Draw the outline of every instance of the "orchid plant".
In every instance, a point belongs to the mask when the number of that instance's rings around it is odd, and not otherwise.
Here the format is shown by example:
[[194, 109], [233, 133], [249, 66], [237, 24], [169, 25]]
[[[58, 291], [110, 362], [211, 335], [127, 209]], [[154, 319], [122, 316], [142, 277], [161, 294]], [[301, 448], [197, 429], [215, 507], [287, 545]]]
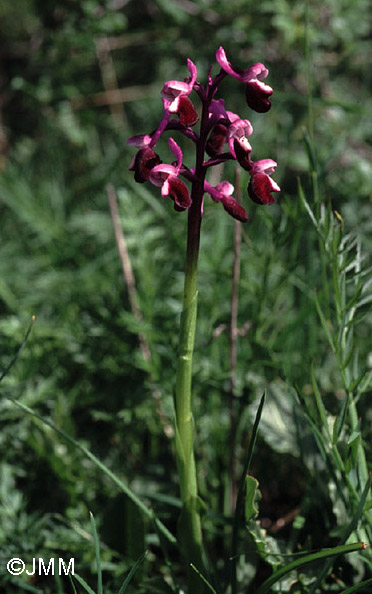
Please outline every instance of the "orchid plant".
[[[226, 179], [213, 187], [206, 179], [208, 170], [212, 167], [231, 160], [237, 161], [250, 175], [247, 195], [257, 204], [268, 205], [276, 202], [273, 194], [281, 190], [271, 176], [277, 164], [271, 159], [253, 161], [251, 157], [252, 149], [249, 139], [254, 132], [250, 121], [226, 110], [224, 98], [216, 98], [221, 83], [229, 75], [244, 84], [247, 103], [250, 108], [260, 113], [266, 113], [271, 107], [272, 88], [264, 82], [268, 74], [266, 67], [259, 62], [245, 69], [234, 67], [228, 60], [224, 50], [221, 46], [216, 53], [216, 60], [221, 69], [214, 77], [210, 66], [206, 85], [197, 81], [197, 68], [191, 60], [187, 60], [189, 76], [182, 81], [172, 80], [165, 83], [161, 92], [164, 109], [163, 116], [157, 128], [151, 133], [128, 138], [127, 144], [135, 146], [138, 150], [130, 166], [136, 181], [142, 183], [147, 181], [161, 188], [161, 196], [173, 200], [175, 211], [188, 211], [188, 225], [183, 307], [180, 328], [175, 397], [175, 422], [176, 450], [182, 508], [179, 520], [179, 541], [187, 561], [203, 572], [204, 565], [200, 514], [201, 506], [198, 495], [194, 450], [194, 424], [192, 412], [192, 363], [196, 322], [197, 296], [196, 282], [204, 195], [208, 194], [215, 203], [221, 203], [226, 212], [239, 221], [248, 222], [247, 210], [233, 197], [234, 186]], [[157, 143], [162, 135], [170, 131], [178, 131], [195, 144], [195, 164], [191, 167], [184, 164], [182, 150], [173, 138], [169, 137], [169, 149], [176, 159], [171, 163], [163, 162], [155, 151]], [[190, 592], [197, 593], [203, 591], [203, 583], [198, 573], [190, 570], [189, 579]], [[194, 92], [199, 98], [201, 105], [200, 116], [190, 97]], [[199, 134], [193, 127], [200, 121]]]

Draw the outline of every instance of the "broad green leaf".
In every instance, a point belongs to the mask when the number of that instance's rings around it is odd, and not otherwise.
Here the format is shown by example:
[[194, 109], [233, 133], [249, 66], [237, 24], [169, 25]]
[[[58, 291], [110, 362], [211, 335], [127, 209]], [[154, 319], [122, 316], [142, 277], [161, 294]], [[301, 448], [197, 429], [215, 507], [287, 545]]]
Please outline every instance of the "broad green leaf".
[[245, 520], [247, 523], [257, 515], [259, 510], [256, 504], [257, 492], [259, 483], [254, 477], [247, 475], [245, 482], [246, 489], [245, 510]]

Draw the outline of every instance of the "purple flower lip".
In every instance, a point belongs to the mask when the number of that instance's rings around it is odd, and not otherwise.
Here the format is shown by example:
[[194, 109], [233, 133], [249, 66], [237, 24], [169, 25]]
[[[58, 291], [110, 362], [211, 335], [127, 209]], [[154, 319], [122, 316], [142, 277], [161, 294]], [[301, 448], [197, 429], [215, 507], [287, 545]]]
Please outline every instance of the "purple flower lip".
[[255, 111], [259, 113], [265, 113], [269, 110], [271, 106], [271, 102], [268, 97], [272, 95], [273, 91], [269, 86], [265, 84], [260, 81], [253, 81], [246, 84], [246, 98], [248, 106]]
[[208, 139], [206, 146], [206, 151], [209, 156], [213, 157], [218, 155], [222, 153], [224, 145], [227, 139], [227, 135], [228, 129], [224, 124], [217, 123], [213, 128]]
[[250, 197], [255, 203], [260, 204], [267, 205], [275, 203], [276, 199], [272, 196], [272, 192], [279, 192], [281, 187], [271, 178], [269, 174], [273, 173], [277, 164], [276, 162], [270, 159], [265, 159], [255, 162], [253, 162], [250, 170], [251, 179], [248, 186], [248, 193]]
[[149, 178], [151, 170], [161, 162], [159, 157], [150, 147], [141, 148], [136, 154], [133, 159], [129, 169], [135, 172], [134, 177], [136, 182], [140, 183], [144, 183]]
[[233, 198], [234, 186], [230, 183], [226, 181], [221, 182], [214, 187], [205, 181], [204, 184], [204, 190], [209, 193], [214, 202], [221, 202], [225, 210], [234, 218], [242, 222], [248, 222], [248, 216], [244, 208]]
[[186, 95], [182, 95], [179, 100], [178, 113], [181, 124], [185, 126], [192, 126], [196, 124], [199, 118], [197, 113], [191, 100]]

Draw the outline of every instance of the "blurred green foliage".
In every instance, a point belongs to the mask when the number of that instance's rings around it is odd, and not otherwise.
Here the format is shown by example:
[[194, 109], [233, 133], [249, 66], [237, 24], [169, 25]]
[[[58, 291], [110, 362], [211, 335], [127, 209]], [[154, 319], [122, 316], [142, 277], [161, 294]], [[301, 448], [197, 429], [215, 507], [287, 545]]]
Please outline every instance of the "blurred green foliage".
[[[6, 368], [34, 313], [36, 320], [31, 337], [1, 389], [31, 407], [87, 446], [149, 503], [174, 532], [178, 491], [171, 442], [164, 432], [164, 419], [172, 425], [175, 355], [182, 292], [186, 218], [160, 199], [156, 188], [136, 185], [128, 168], [134, 151], [124, 145], [128, 136], [152, 131], [162, 114], [160, 90], [164, 81], [186, 77], [187, 56], [197, 63], [199, 81], [204, 79], [221, 43], [235, 66], [261, 61], [270, 69], [268, 82], [274, 89], [272, 110], [264, 116], [248, 112], [239, 82], [226, 79], [221, 87], [228, 109], [253, 120], [253, 159], [273, 158], [279, 163], [275, 178], [282, 188], [278, 204], [268, 209], [248, 205], [251, 220], [244, 228], [238, 326], [249, 329], [239, 337], [236, 376], [237, 432], [236, 465], [242, 464], [251, 425], [250, 406], [267, 387], [269, 404], [253, 466], [263, 495], [259, 504], [261, 519], [278, 546], [315, 548], [332, 544], [347, 520], [345, 508], [332, 490], [333, 484], [296, 400], [294, 384], [312, 406], [313, 392], [310, 368], [313, 363], [320, 390], [332, 415], [338, 415], [345, 391], [314, 305], [314, 288], [318, 289], [328, 320], [334, 319], [325, 278], [332, 273], [315, 229], [298, 194], [299, 177], [309, 203], [314, 207], [312, 172], [316, 171], [320, 201], [341, 213], [347, 231], [358, 235], [365, 253], [371, 248], [371, 73], [370, 24], [367, 18], [368, 0], [289, 1], [151, 0], [47, 0], [43, 2], [0, 0], [1, 63], [0, 204], [1, 227], [0, 266], [0, 367]], [[152, 548], [137, 578], [137, 592], [169, 592], [170, 572], [154, 532], [97, 469], [61, 438], [1, 398], [0, 403], [0, 540], [3, 560], [16, 556], [75, 554], [81, 574], [89, 580], [94, 570], [94, 550], [87, 511], [94, 513], [103, 544], [103, 570], [107, 593], [118, 591], [125, 572], [141, 554], [140, 547]], [[225, 541], [229, 458], [229, 342], [227, 330], [215, 333], [229, 323], [231, 286], [233, 222], [218, 205], [205, 204], [199, 282], [199, 310], [194, 379], [197, 423], [197, 450], [202, 497], [209, 504], [205, 519], [208, 546], [224, 581], [229, 551]], [[106, 197], [107, 182], [117, 187], [121, 220], [137, 284], [143, 323], [132, 314], [118, 255]], [[353, 330], [361, 371], [371, 366], [369, 318], [363, 316]], [[338, 572], [345, 585], [356, 583], [364, 572], [361, 561], [347, 561]], [[360, 412], [367, 425], [364, 436], [366, 454], [370, 460], [371, 409], [360, 394]], [[0, 574], [0, 582], [10, 594], [30, 585]], [[145, 361], [137, 339], [143, 332], [151, 350], [151, 362]], [[302, 512], [279, 531], [276, 522], [299, 507]], [[46, 594], [56, 591], [56, 583], [31, 584]], [[253, 577], [252, 559], [238, 570]], [[264, 576], [266, 569], [257, 557], [255, 564]], [[226, 175], [233, 181], [234, 169], [226, 166]], [[242, 178], [245, 207], [247, 179]], [[176, 564], [173, 579], [182, 579]], [[160, 392], [161, 418], [155, 392]], [[368, 316], [367, 300], [360, 312]]]

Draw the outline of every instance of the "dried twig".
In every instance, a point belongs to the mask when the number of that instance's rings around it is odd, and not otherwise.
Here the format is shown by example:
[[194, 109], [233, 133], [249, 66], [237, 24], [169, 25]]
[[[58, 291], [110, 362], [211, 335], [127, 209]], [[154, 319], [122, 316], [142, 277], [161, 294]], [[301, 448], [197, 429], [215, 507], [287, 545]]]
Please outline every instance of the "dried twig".
[[127, 87], [120, 89], [118, 88], [84, 96], [77, 96], [71, 99], [72, 108], [76, 110], [86, 107], [93, 106], [101, 106], [121, 104], [127, 102], [136, 101], [150, 96], [154, 94], [154, 87], [151, 85], [136, 85], [134, 86]]
[[[107, 93], [118, 91], [118, 82], [108, 40], [105, 36], [96, 41], [96, 52], [101, 73], [103, 84]], [[126, 119], [123, 103], [118, 101], [118, 102], [109, 103], [111, 114], [115, 121], [118, 125], [124, 127]]]
[[[124, 233], [120, 223], [119, 213], [117, 203], [115, 190], [112, 184], [108, 184], [106, 188], [116, 241], [122, 266], [124, 280], [127, 287], [130, 306], [132, 312], [137, 321], [143, 322], [143, 315], [139, 303], [135, 280], [125, 239]], [[165, 435], [170, 438], [173, 437], [174, 431], [161, 407], [161, 392], [157, 389], [153, 387], [151, 391], [156, 404], [156, 411], [159, 416]], [[144, 334], [139, 331], [138, 338], [142, 355], [146, 362], [151, 362], [151, 352], [146, 338]]]

